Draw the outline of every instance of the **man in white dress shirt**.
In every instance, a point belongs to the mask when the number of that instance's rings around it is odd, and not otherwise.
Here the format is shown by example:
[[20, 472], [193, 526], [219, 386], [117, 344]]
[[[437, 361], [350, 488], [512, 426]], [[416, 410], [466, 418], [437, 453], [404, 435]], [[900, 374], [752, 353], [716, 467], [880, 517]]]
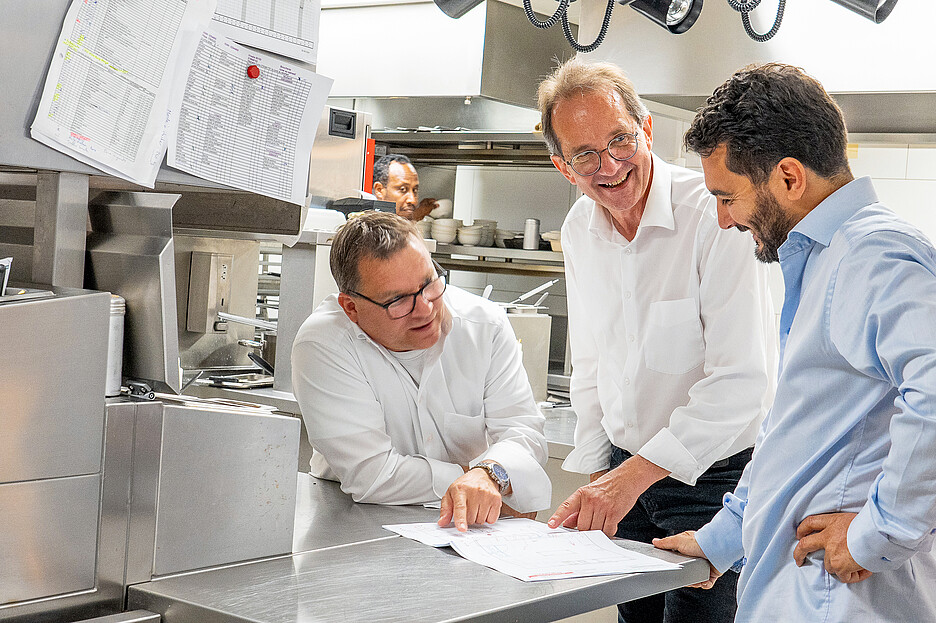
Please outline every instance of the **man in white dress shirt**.
[[547, 458], [543, 416], [537, 408], [522, 364], [519, 346], [505, 314], [496, 304], [445, 283], [445, 272], [433, 261], [413, 224], [397, 215], [374, 212], [349, 220], [334, 237], [329, 263], [341, 293], [328, 297], [301, 326], [292, 350], [293, 385], [314, 451], [311, 463], [312, 475], [338, 480], [355, 501], [386, 504], [441, 503], [439, 523], [466, 530], [468, 524], [493, 523], [501, 513], [529, 516], [551, 504], [551, 484], [543, 468]]
[[[776, 366], [775, 325], [766, 269], [755, 261], [747, 238], [718, 228], [715, 204], [700, 174], [667, 163], [652, 154], [652, 119], [629, 81], [615, 65], [571, 59], [540, 84], [539, 101], [544, 135], [557, 169], [584, 193], [571, 209], [562, 228], [572, 360], [571, 399], [578, 418], [574, 447], [562, 467], [590, 475], [590, 481], [561, 504], [549, 522], [645, 541], [702, 527], [721, 507], [722, 496], [736, 486], [774, 393]], [[736, 573], [718, 593], [683, 589], [618, 606], [624, 621], [731, 621], [734, 613]]]

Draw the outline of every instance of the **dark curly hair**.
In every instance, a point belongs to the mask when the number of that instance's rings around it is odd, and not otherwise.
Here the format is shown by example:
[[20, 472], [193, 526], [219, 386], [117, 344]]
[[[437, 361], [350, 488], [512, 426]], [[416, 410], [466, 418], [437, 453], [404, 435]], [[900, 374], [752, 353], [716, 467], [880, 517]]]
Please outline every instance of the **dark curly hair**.
[[697, 114], [684, 138], [686, 148], [707, 158], [721, 143], [727, 146], [726, 166], [730, 171], [747, 177], [756, 185], [764, 184], [779, 161], [787, 157], [795, 158], [818, 175], [828, 179], [850, 173], [847, 157], [847, 132], [841, 110], [819, 82], [799, 68], [779, 63], [750, 65], [740, 70], [715, 90]]

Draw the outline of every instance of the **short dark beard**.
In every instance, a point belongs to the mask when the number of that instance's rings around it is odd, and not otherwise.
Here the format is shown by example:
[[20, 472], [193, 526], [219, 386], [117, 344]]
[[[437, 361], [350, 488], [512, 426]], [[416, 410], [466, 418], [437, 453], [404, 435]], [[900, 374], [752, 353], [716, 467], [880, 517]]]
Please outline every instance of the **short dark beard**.
[[773, 195], [765, 188], [755, 187], [756, 197], [756, 207], [750, 218], [749, 226], [744, 229], [753, 229], [761, 243], [755, 247], [755, 257], [760, 261], [766, 263], [779, 262], [778, 249], [786, 240], [789, 233], [795, 225], [797, 221], [785, 212], [781, 205]]

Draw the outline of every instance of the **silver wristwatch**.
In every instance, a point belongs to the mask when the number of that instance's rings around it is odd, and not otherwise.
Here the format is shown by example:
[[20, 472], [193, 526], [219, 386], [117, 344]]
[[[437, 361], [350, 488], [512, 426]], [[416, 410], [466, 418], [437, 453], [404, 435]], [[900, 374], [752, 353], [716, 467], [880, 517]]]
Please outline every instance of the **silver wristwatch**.
[[503, 496], [510, 489], [510, 480], [506, 469], [497, 462], [488, 460], [483, 460], [474, 466], [486, 471], [488, 475], [499, 489], [499, 491]]

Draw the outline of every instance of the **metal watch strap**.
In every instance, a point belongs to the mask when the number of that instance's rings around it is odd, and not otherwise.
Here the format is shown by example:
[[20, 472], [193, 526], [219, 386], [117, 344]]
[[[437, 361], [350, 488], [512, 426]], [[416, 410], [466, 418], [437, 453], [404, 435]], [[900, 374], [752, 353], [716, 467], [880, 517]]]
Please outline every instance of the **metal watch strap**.
[[[503, 495], [510, 488], [509, 475], [506, 480], [499, 477], [496, 472], [492, 461], [481, 461], [474, 466], [484, 470], [499, 489], [499, 492]], [[506, 473], [506, 469], [505, 471], [502, 466], [501, 469]]]

